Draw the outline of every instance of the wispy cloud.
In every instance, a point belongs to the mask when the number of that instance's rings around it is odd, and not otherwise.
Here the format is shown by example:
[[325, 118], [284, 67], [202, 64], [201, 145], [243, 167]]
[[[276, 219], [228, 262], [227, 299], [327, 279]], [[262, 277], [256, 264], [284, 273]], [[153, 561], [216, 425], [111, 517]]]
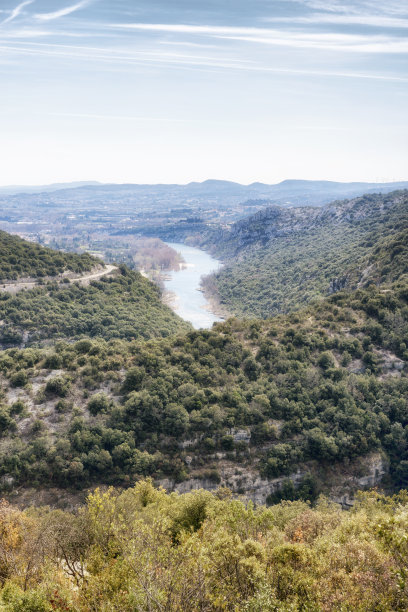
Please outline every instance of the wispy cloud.
[[408, 19], [381, 15], [355, 14], [341, 14], [332, 12], [330, 13], [314, 13], [308, 16], [294, 17], [280, 17], [266, 18], [265, 21], [271, 23], [284, 23], [312, 25], [324, 24], [331, 25], [356, 25], [371, 26], [381, 28], [408, 28]]
[[118, 121], [148, 123], [162, 122], [165, 123], [191, 123], [193, 120], [185, 118], [164, 117], [144, 116], [113, 115], [89, 113], [51, 113], [52, 116], [90, 119], [100, 121]]
[[0, 50], [7, 51], [18, 54], [59, 58], [70, 58], [74, 61], [78, 59], [89, 62], [104, 62], [108, 64], [119, 64], [144, 67], [155, 64], [165, 66], [171, 65], [183, 68], [229, 70], [275, 74], [285, 76], [309, 76], [318, 78], [327, 77], [332, 78], [383, 81], [408, 83], [408, 77], [389, 74], [380, 74], [372, 72], [330, 70], [295, 69], [283, 67], [274, 67], [252, 62], [247, 59], [235, 58], [222, 58], [215, 56], [195, 55], [179, 53], [126, 50], [119, 51], [108, 48], [31, 42], [24, 44], [27, 46], [5, 45], [0, 45]]
[[49, 21], [61, 18], [77, 11], [85, 7], [90, 4], [90, 0], [84, 0], [80, 2], [73, 5], [68, 6], [57, 11], [49, 13], [40, 13], [35, 15], [35, 18], [42, 21]]
[[70, 58], [74, 60], [96, 61], [115, 64], [131, 65], [145, 67], [150, 64], [169, 65], [184, 67], [195, 67], [225, 69], [244, 69], [249, 66], [248, 60], [222, 58], [178, 53], [124, 50], [120, 52], [116, 52], [109, 48], [97, 48], [77, 46], [44, 44], [31, 42], [28, 47], [0, 44], [0, 50], [12, 52], [24, 55], [34, 55], [58, 58]]
[[29, 5], [33, 3], [35, 1], [33, 0], [25, 0], [18, 5], [12, 10], [10, 14], [6, 19], [2, 21], [2, 24], [6, 24], [12, 21], [18, 17], [23, 11], [24, 7]]
[[250, 27], [237, 27], [225, 26], [177, 24], [163, 24], [134, 23], [130, 24], [111, 24], [111, 27], [129, 30], [155, 32], [160, 32], [200, 36], [207, 36], [222, 39], [239, 40], [253, 43], [309, 49], [325, 49], [335, 51], [343, 51], [369, 53], [408, 53], [408, 39], [405, 37], [377, 35], [336, 33], [329, 32], [319, 33], [288, 31], [277, 29]]
[[11, 40], [26, 39], [30, 39], [53, 35], [54, 33], [50, 31], [41, 30], [37, 28], [24, 27], [22, 28], [14, 28], [9, 31], [2, 32], [1, 35], [2, 40], [13, 39]]
[[357, 15], [361, 14], [383, 16], [401, 16], [406, 18], [408, 15], [408, 8], [406, 2], [401, 0], [389, 0], [385, 2], [382, 0], [361, 0], [350, 3], [348, 3], [343, 0], [291, 0], [297, 4], [302, 4], [309, 9], [345, 15]]
[[282, 32], [280, 36], [273, 37], [226, 35], [221, 37], [225, 39], [236, 40], [267, 45], [291, 47], [301, 49], [310, 49], [357, 53], [396, 54], [408, 54], [408, 40], [400, 38], [395, 39], [386, 37], [355, 37], [347, 35], [329, 34], [302, 36], [282, 36]]

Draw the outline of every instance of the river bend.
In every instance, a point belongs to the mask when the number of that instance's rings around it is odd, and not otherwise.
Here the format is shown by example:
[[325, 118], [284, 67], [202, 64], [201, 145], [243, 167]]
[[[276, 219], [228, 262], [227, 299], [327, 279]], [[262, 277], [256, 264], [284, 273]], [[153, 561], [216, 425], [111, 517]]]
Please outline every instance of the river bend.
[[179, 243], [166, 243], [172, 248], [181, 254], [185, 262], [179, 271], [172, 271], [166, 274], [167, 278], [164, 283], [169, 305], [179, 316], [188, 321], [197, 329], [212, 327], [213, 323], [223, 319], [211, 312], [211, 307], [200, 288], [202, 276], [207, 275], [219, 269], [221, 263], [207, 253], [199, 249]]

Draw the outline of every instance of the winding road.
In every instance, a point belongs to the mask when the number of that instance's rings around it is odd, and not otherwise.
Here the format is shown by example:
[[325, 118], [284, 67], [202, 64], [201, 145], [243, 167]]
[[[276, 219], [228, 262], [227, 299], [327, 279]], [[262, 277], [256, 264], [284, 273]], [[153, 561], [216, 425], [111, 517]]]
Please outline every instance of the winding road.
[[[75, 278], [61, 277], [53, 278], [48, 280], [63, 280], [68, 279], [70, 283], [77, 282], [82, 284], [86, 284], [92, 281], [107, 275], [118, 269], [116, 266], [109, 264], [105, 266], [105, 267], [98, 271]], [[11, 293], [16, 293], [24, 289], [31, 289], [40, 286], [37, 280], [28, 280], [26, 281], [17, 281], [0, 284], [0, 291], [5, 291]]]

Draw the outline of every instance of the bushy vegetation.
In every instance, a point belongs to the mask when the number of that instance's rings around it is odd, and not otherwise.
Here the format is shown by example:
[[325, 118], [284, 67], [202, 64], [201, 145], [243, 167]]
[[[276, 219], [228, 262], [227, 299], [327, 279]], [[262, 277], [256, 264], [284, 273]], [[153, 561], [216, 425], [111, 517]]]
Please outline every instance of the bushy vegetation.
[[106, 339], [115, 338], [146, 338], [166, 336], [184, 330], [189, 330], [190, 326], [178, 317], [166, 306], [161, 303], [159, 289], [139, 274], [121, 265], [119, 273], [112, 276], [102, 277], [85, 286], [78, 283], [64, 284], [50, 282], [41, 287], [22, 291], [14, 296], [8, 293], [0, 293], [0, 318], [4, 323], [0, 330], [0, 343], [6, 346], [30, 345], [46, 340], [57, 338], [101, 337]]
[[148, 238], [132, 235], [109, 235], [86, 231], [79, 236], [65, 237], [67, 236], [54, 237], [50, 243], [51, 247], [74, 251], [78, 249], [99, 253], [105, 262], [126, 264], [130, 269], [143, 270], [151, 277], [158, 277], [162, 271], [179, 270], [179, 264], [183, 261], [179, 253], [158, 238]]
[[351, 512], [344, 512], [321, 497], [314, 508], [303, 502], [286, 502], [267, 508], [231, 499], [229, 491], [221, 488], [214, 494], [201, 490], [184, 495], [170, 494], [153, 488], [149, 481], [141, 481], [136, 487], [121, 493], [112, 489], [91, 493], [85, 506], [75, 513], [40, 508], [23, 511], [3, 503], [0, 507], [0, 596], [2, 609], [8, 612], [50, 612], [54, 610], [73, 612], [194, 611], [292, 612], [310, 610], [321, 612], [348, 610], [355, 612], [396, 612], [408, 609], [407, 563], [408, 497], [405, 491], [394, 497], [384, 497], [374, 493], [361, 495]]
[[328, 206], [319, 211], [270, 209], [237, 223], [230, 232], [204, 237], [204, 244], [223, 257], [227, 264], [218, 273], [206, 279], [205, 285], [209, 293], [214, 295], [222, 307], [239, 316], [265, 318], [279, 313], [293, 311], [313, 301], [318, 300], [342, 288], [351, 290], [372, 282], [378, 283], [395, 280], [408, 272], [407, 234], [408, 230], [408, 192], [396, 192], [385, 196], [370, 195], [348, 202]]
[[[0, 460], [2, 477], [24, 484], [84, 487], [93, 482], [130, 484], [142, 474], [179, 481], [191, 476], [221, 481], [221, 468], [237, 466], [257, 472], [266, 478], [288, 477], [299, 469], [316, 476], [321, 489], [327, 472], [336, 464], [343, 473], [352, 462], [371, 453], [382, 453], [390, 463], [391, 485], [398, 489], [408, 484], [408, 381], [407, 377], [408, 343], [408, 284], [401, 280], [385, 290], [372, 287], [351, 293], [341, 291], [328, 299], [295, 314], [277, 317], [266, 322], [231, 319], [209, 331], [199, 331], [164, 339], [147, 341], [84, 339], [72, 345], [61, 341], [53, 348], [4, 351], [0, 357], [5, 393], [3, 435], [8, 439]], [[30, 409], [12, 416], [9, 397], [15, 397], [15, 387]], [[246, 442], [235, 435], [240, 430], [247, 432]], [[309, 487], [311, 498], [316, 494], [315, 488]], [[40, 408], [41, 419], [34, 418]]]
[[52, 277], [67, 271], [81, 273], [89, 270], [96, 266], [101, 266], [101, 261], [87, 254], [79, 255], [71, 253], [60, 252], [47, 248], [41, 246], [35, 243], [28, 242], [16, 236], [0, 231], [0, 282], [8, 280], [15, 280], [21, 277], [37, 278]]

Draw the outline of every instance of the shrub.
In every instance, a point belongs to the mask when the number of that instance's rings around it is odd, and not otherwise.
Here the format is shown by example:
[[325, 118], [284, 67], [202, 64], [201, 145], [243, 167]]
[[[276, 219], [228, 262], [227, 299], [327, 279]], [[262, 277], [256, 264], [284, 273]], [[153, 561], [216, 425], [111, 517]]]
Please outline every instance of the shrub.
[[10, 381], [10, 382], [13, 387], [24, 387], [28, 382], [28, 378], [27, 374], [25, 370], [19, 370], [11, 376]]
[[103, 393], [98, 393], [92, 397], [88, 403], [88, 409], [91, 414], [95, 416], [101, 412], [107, 412], [109, 408], [110, 404], [110, 399]]
[[46, 383], [45, 392], [48, 394], [57, 396], [61, 397], [65, 397], [68, 393], [71, 383], [68, 378], [62, 377], [56, 377], [51, 379]]

